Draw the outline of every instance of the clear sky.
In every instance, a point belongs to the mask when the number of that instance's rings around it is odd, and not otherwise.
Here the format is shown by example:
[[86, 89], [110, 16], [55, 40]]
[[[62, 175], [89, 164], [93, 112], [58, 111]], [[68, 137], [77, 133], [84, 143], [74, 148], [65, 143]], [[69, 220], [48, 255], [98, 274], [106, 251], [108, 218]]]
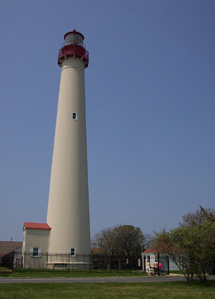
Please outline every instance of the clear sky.
[[129, 224], [140, 227], [144, 233], [177, 227], [183, 214], [196, 211], [200, 205], [207, 208], [215, 208], [215, 6], [215, 0], [57, 0], [0, 0], [0, 167], [0, 240], [22, 241], [22, 228], [24, 222], [46, 222], [46, 218], [60, 76], [60, 69], [57, 63], [58, 50], [64, 41], [63, 37], [65, 33], [75, 28], [85, 36], [86, 47], [90, 54], [90, 62], [86, 72], [86, 98], [91, 236], [105, 228], [121, 224]]

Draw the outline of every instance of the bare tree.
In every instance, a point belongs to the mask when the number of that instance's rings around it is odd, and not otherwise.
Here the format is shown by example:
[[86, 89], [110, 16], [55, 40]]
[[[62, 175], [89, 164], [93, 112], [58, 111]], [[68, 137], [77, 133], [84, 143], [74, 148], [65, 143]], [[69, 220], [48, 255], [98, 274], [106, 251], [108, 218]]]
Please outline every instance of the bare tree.
[[114, 227], [105, 229], [100, 232], [94, 236], [93, 243], [92, 241], [93, 246], [99, 248], [101, 254], [105, 255], [110, 263], [111, 261], [111, 257], [117, 257], [119, 268], [121, 268], [122, 261], [125, 257], [129, 258], [130, 257], [135, 258], [140, 257], [141, 251], [143, 251], [150, 241], [151, 239], [150, 235], [144, 235], [139, 227], [135, 227], [131, 225], [120, 225]]
[[194, 213], [190, 213], [186, 214], [182, 217], [183, 221], [184, 222], [180, 223], [180, 226], [190, 226], [200, 224], [204, 221], [212, 220], [214, 219], [215, 221], [215, 209], [209, 208], [203, 208], [201, 205], [200, 208]]

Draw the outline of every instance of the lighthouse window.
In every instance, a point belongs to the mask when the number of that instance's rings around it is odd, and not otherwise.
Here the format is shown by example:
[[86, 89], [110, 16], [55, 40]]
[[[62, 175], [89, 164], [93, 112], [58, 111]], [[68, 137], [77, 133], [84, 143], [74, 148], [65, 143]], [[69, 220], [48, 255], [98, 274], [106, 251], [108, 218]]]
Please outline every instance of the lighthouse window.
[[71, 248], [71, 256], [74, 257], [76, 256], [76, 249], [75, 248]]
[[70, 117], [74, 120], [77, 120], [77, 114], [78, 113], [74, 112], [72, 113], [72, 117]]

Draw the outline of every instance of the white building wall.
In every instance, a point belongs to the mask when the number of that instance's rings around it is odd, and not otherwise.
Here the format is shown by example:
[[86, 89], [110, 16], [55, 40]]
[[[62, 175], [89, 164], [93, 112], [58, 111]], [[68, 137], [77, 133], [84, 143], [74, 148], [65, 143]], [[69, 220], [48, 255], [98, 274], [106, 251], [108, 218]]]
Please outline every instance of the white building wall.
[[[68, 57], [63, 60], [59, 96], [55, 136], [53, 157], [50, 184], [50, 189], [47, 219], [47, 223], [51, 228], [49, 252], [51, 254], [59, 253], [62, 254], [70, 254], [71, 248], [75, 248], [78, 255], [90, 255], [90, 236], [89, 213], [88, 190], [87, 152], [86, 135], [85, 95], [84, 70], [84, 62], [78, 58]], [[77, 120], [72, 119], [73, 112], [77, 114]]]
[[[46, 268], [47, 258], [48, 247], [49, 241], [50, 230], [34, 229], [25, 229], [23, 233], [23, 245], [22, 249], [23, 263], [23, 267], [26, 268]], [[35, 257], [32, 255], [33, 249], [34, 248], [39, 248], [40, 255]]]
[[[155, 259], [158, 259], [157, 255], [156, 255], [153, 253], [145, 253], [147, 254], [142, 253], [142, 268], [143, 270], [146, 269], [146, 264], [148, 257], [150, 260], [150, 264], [152, 267], [153, 263], [154, 265]], [[169, 271], [179, 271], [179, 269], [175, 263], [169, 258]], [[160, 255], [161, 258], [169, 255], [161, 254]]]

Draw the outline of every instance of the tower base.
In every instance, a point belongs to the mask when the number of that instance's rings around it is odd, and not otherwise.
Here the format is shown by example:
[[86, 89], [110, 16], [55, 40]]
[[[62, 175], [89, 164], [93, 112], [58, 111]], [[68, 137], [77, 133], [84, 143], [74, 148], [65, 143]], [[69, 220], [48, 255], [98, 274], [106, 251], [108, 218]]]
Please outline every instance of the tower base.
[[64, 270], [62, 269], [73, 270], [90, 270], [91, 268], [91, 255], [81, 255], [73, 257], [72, 257], [68, 255], [49, 255], [48, 258], [48, 260], [46, 264], [46, 268], [49, 269], [57, 269]]

